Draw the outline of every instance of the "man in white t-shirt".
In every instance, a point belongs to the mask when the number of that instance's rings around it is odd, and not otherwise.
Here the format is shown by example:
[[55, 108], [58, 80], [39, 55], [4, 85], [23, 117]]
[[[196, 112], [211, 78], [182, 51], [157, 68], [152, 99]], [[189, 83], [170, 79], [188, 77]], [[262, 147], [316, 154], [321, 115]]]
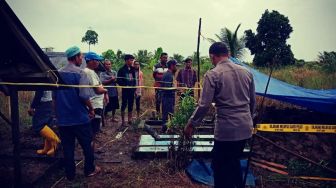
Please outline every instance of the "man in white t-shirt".
[[84, 70], [88, 78], [89, 82], [89, 84], [93, 86], [97, 86], [98, 87], [87, 88], [88, 92], [92, 93], [90, 100], [95, 112], [95, 116], [91, 121], [93, 134], [95, 139], [95, 135], [99, 132], [100, 129], [101, 119], [103, 111], [104, 101], [108, 100], [107, 91], [102, 85], [102, 84], [99, 77], [95, 71], [99, 65], [99, 61], [103, 60], [103, 58], [95, 53], [93, 52], [89, 52], [85, 55], [85, 59], [87, 66]]

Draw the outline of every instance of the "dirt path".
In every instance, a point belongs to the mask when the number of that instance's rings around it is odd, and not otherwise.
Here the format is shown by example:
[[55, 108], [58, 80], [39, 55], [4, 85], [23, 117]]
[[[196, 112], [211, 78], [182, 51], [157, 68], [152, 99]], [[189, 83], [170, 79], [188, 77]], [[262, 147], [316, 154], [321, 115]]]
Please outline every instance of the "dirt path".
[[[102, 127], [102, 131], [98, 136], [97, 146], [104, 147], [96, 153], [97, 161], [96, 159], [96, 164], [102, 167], [102, 172], [97, 176], [89, 178], [85, 178], [83, 174], [83, 166], [81, 163], [77, 168], [77, 177], [72, 183], [64, 179], [58, 183], [55, 187], [136, 187], [205, 187], [198, 184], [192, 183], [184, 172], [173, 174], [169, 174], [165, 164], [167, 160], [163, 159], [149, 160], [132, 160], [131, 156], [138, 143], [141, 134], [141, 130], [135, 130], [131, 127], [129, 127], [120, 140], [115, 138], [119, 130], [125, 130], [124, 128], [117, 130], [119, 126], [118, 124], [110, 122], [108, 118], [106, 127]], [[52, 179], [49, 181], [40, 183], [51, 185], [56, 182], [56, 179]], [[80, 149], [76, 151], [77, 156], [81, 156]]]

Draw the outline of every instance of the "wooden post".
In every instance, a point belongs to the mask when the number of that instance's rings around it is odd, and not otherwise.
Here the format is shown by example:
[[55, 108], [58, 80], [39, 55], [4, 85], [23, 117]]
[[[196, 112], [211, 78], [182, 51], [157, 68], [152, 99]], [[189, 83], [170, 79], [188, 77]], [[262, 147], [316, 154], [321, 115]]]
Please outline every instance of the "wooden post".
[[21, 187], [22, 184], [21, 179], [21, 170], [20, 151], [20, 139], [19, 120], [19, 115], [18, 96], [18, 92], [16, 87], [15, 86], [10, 88], [10, 102], [11, 112], [12, 132], [12, 141], [14, 146], [13, 147], [13, 153], [14, 159], [13, 157], [14, 167], [14, 187]]
[[[200, 88], [200, 58], [199, 49], [200, 43], [201, 27], [201, 18], [199, 18], [199, 24], [198, 35], [197, 50], [197, 54], [198, 70], [198, 87]], [[199, 88], [198, 90], [198, 101], [200, 97], [200, 90]]]

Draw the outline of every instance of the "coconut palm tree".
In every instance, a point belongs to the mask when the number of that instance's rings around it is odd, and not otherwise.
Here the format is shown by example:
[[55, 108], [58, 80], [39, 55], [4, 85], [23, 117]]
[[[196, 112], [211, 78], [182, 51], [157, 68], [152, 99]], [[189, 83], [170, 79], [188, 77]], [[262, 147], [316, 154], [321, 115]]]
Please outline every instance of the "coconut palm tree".
[[[222, 28], [219, 34], [215, 34], [215, 35], [219, 42], [224, 42], [228, 47], [230, 51], [230, 55], [233, 57], [237, 58], [241, 58], [244, 54], [245, 50], [245, 36], [238, 38], [237, 33], [241, 25], [242, 24], [239, 24], [236, 29], [235, 32], [233, 32], [227, 28]], [[209, 38], [208, 39], [208, 40], [213, 43], [218, 41], [213, 39]]]
[[172, 57], [170, 57], [170, 59], [174, 59], [179, 63], [177, 64], [182, 64], [183, 60], [184, 62], [184, 57], [181, 55], [177, 53], [175, 53], [175, 55], [174, 53]]
[[152, 60], [153, 55], [152, 53], [147, 51], [148, 50], [137, 50], [139, 51], [135, 54], [134, 55], [136, 59], [140, 62], [141, 67], [148, 66], [148, 63], [149, 65], [151, 58]]

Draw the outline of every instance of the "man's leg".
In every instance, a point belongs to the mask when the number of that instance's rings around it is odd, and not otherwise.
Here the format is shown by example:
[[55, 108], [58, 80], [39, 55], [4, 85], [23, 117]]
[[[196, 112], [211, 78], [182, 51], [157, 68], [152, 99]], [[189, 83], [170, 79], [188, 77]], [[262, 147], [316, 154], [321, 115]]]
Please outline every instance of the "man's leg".
[[170, 103], [171, 101], [169, 97], [163, 97], [162, 100], [162, 127], [161, 131], [164, 132], [166, 132], [167, 128], [167, 125], [166, 125], [168, 118], [168, 114], [171, 110], [171, 105]]
[[141, 96], [137, 96], [136, 99], [136, 105], [137, 117], [139, 120], [140, 114], [140, 102]]
[[230, 142], [230, 141], [225, 142], [217, 141], [215, 140], [213, 149], [212, 153], [213, 157], [212, 166], [214, 173], [215, 187], [223, 187], [232, 188], [236, 187], [240, 188], [244, 186], [242, 186], [242, 175], [240, 167], [240, 158], [244, 148], [246, 140], [238, 141], [234, 141]]
[[169, 100], [170, 107], [169, 112], [170, 113], [174, 114], [175, 102], [175, 96], [176, 95], [172, 96]]
[[110, 98], [111, 107], [112, 115], [112, 122], [118, 122], [118, 119], [115, 117], [116, 109], [119, 109], [119, 105], [118, 96], [114, 96]]
[[92, 141], [93, 137], [92, 130], [90, 124], [84, 124], [80, 125], [76, 125], [76, 129], [75, 131], [76, 137], [83, 150], [84, 158], [85, 156], [84, 167], [84, 171], [85, 175], [87, 175], [95, 171], [94, 158], [94, 152], [91, 146]]
[[160, 114], [160, 109], [162, 100], [161, 93], [159, 89], [156, 89], [155, 92], [155, 96], [156, 110], [157, 114]]
[[129, 91], [128, 102], [128, 124], [132, 124], [133, 118], [132, 114], [133, 110], [134, 100], [135, 91], [131, 90]]
[[92, 131], [93, 132], [92, 145], [91, 143], [93, 151], [95, 151], [96, 140], [96, 136], [99, 132], [100, 130], [100, 126], [102, 118], [101, 117], [102, 113], [102, 109], [100, 108], [96, 108], [95, 110], [94, 108], [95, 114], [95, 119], [94, 117], [91, 121]]
[[95, 117], [91, 120], [92, 124], [92, 129], [94, 134], [97, 134], [100, 130], [100, 126], [102, 118], [102, 110], [101, 108], [98, 108], [94, 109], [95, 113]]
[[165, 124], [168, 118], [168, 102], [169, 104], [168, 99], [169, 98], [163, 97], [162, 102], [162, 120], [163, 124]]
[[112, 122], [118, 122], [115, 118], [115, 114], [116, 110], [114, 109], [112, 109]]
[[240, 141], [235, 141], [233, 149], [235, 154], [234, 159], [233, 165], [234, 183], [237, 188], [243, 188], [246, 186], [244, 185], [243, 184], [243, 172], [242, 174], [240, 159], [243, 153], [243, 151], [245, 147], [247, 140], [242, 140]]
[[127, 91], [124, 89], [122, 89], [122, 99], [121, 112], [122, 126], [123, 126], [127, 125], [125, 123], [125, 111], [127, 104]]
[[73, 180], [75, 176], [76, 170], [75, 162], [74, 159], [75, 139], [75, 135], [73, 131], [73, 126], [68, 126], [70, 127], [59, 127], [59, 131], [62, 142], [61, 143], [63, 147], [64, 159], [65, 168], [66, 176], [68, 180]]
[[109, 96], [109, 103], [106, 104], [104, 112], [104, 117], [106, 118], [108, 114], [108, 112], [112, 111], [113, 104], [112, 103], [112, 98], [114, 97]]

